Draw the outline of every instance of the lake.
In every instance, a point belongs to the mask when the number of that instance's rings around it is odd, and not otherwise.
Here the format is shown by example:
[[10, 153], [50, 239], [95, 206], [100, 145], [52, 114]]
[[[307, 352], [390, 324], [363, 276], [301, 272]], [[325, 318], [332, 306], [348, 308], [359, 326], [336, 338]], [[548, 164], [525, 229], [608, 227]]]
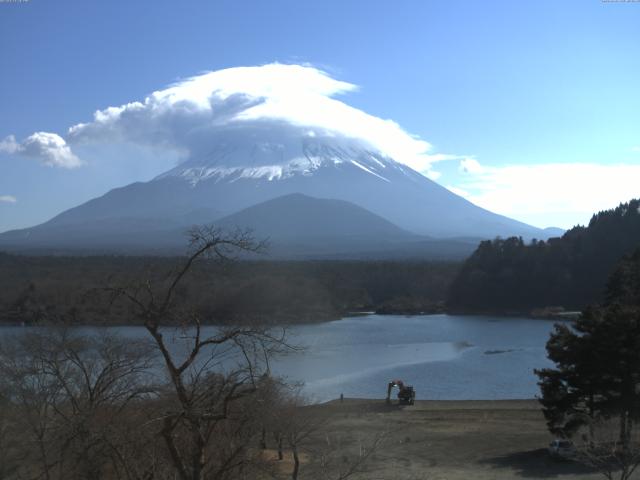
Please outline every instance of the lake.
[[545, 344], [555, 322], [537, 319], [478, 316], [435, 315], [417, 316], [391, 316], [369, 315], [320, 324], [295, 327], [291, 332], [291, 341], [308, 347], [306, 352], [282, 360], [276, 364], [275, 370], [293, 379], [305, 378], [306, 392], [318, 400], [337, 398], [342, 393], [347, 397], [385, 397], [388, 381], [399, 378], [415, 387], [418, 399], [511, 399], [532, 398], [539, 393], [533, 369], [553, 365], [546, 357]]
[[[272, 365], [273, 371], [294, 381], [305, 381], [304, 392], [312, 400], [323, 401], [339, 397], [341, 393], [347, 397], [384, 398], [388, 381], [399, 378], [415, 387], [418, 399], [444, 399], [455, 400], [478, 399], [515, 399], [532, 398], [539, 393], [533, 369], [553, 365], [546, 357], [545, 344], [555, 322], [550, 320], [480, 316], [443, 315], [416, 316], [370, 315], [345, 318], [337, 321], [294, 326], [289, 329], [289, 342], [304, 347], [304, 351], [277, 359]], [[140, 327], [113, 327], [118, 333], [132, 337], [146, 336], [146, 332]], [[2, 327], [0, 336], [27, 330], [19, 327]], [[83, 326], [81, 330], [93, 330]]]

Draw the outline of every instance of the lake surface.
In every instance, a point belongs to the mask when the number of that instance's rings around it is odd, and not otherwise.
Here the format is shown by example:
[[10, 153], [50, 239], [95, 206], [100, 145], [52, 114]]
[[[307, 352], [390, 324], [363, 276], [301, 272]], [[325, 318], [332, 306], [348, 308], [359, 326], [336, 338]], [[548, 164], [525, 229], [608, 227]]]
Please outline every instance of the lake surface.
[[306, 352], [282, 360], [276, 364], [275, 370], [293, 379], [305, 378], [306, 392], [318, 400], [337, 398], [342, 393], [347, 397], [385, 397], [388, 381], [399, 378], [415, 387], [418, 399], [510, 399], [533, 398], [539, 391], [533, 369], [553, 365], [546, 357], [545, 344], [555, 322], [537, 319], [471, 316], [438, 315], [416, 316], [389, 316], [369, 315], [320, 324], [296, 327], [291, 333], [292, 342], [307, 346]]
[[[399, 378], [415, 387], [418, 399], [513, 399], [532, 398], [539, 393], [533, 369], [552, 365], [546, 357], [545, 344], [555, 322], [537, 319], [472, 316], [438, 315], [413, 316], [365, 315], [325, 323], [294, 326], [288, 330], [289, 343], [304, 347], [304, 351], [277, 359], [272, 365], [273, 371], [294, 381], [305, 381], [304, 392], [312, 400], [323, 401], [339, 397], [341, 393], [348, 397], [384, 398], [388, 381]], [[131, 337], [143, 337], [147, 334], [141, 327], [113, 327], [118, 333]], [[0, 327], [0, 336], [23, 331], [20, 327]]]

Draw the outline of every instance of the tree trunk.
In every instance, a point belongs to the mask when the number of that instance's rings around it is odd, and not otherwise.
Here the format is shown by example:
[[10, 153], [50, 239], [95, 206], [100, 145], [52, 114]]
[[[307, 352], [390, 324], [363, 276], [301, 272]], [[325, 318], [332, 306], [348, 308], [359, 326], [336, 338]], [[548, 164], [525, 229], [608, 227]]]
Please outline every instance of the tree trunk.
[[[203, 478], [203, 474], [205, 462], [205, 442], [197, 431], [194, 435], [194, 441], [196, 446], [196, 450], [193, 457], [193, 465], [192, 476], [191, 480], [200, 480]], [[192, 428], [196, 428], [194, 425]]]
[[298, 478], [299, 468], [300, 462], [297, 447], [294, 443], [294, 445], [292, 445], [292, 452], [294, 463], [294, 468], [292, 474], [292, 480], [297, 480]]
[[619, 441], [623, 448], [626, 450], [626, 446], [627, 444], [626, 440], [627, 436], [626, 431], [627, 424], [626, 419], [626, 412], [622, 411], [619, 418], [620, 419], [619, 432]]
[[283, 439], [281, 435], [279, 435], [277, 440], [278, 450], [278, 460], [282, 461], [284, 457], [283, 456]]
[[261, 432], [260, 447], [262, 450], [266, 450], [267, 449], [266, 438], [266, 429], [263, 425]]

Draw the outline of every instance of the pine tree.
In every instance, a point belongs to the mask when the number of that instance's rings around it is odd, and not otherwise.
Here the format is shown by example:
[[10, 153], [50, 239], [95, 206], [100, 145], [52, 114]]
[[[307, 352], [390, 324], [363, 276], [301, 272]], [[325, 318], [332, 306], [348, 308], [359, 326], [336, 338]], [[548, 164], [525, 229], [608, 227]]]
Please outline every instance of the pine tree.
[[[601, 306], [588, 308], [573, 325], [557, 325], [547, 344], [548, 355], [557, 367], [535, 371], [540, 380], [543, 410], [550, 431], [556, 435], [571, 438], [582, 428], [586, 427], [588, 440], [585, 458], [595, 458], [596, 452], [600, 463], [596, 466], [610, 468], [615, 462], [622, 478], [627, 478], [640, 461], [640, 444], [634, 441], [635, 424], [640, 418], [640, 249], [622, 261], [610, 278], [605, 296], [606, 302]], [[607, 462], [602, 460], [603, 442], [594, 436], [593, 425], [603, 422], [617, 422], [618, 430], [614, 448], [607, 447]]]

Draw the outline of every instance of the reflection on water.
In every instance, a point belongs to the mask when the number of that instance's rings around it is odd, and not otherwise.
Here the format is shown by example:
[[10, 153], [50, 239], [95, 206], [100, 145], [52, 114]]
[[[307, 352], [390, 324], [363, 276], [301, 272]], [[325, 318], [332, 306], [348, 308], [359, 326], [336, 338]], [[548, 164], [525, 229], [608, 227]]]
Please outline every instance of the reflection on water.
[[[369, 315], [318, 324], [292, 326], [288, 332], [289, 343], [304, 347], [304, 351], [281, 358], [272, 363], [273, 371], [293, 381], [305, 381], [304, 391], [311, 399], [321, 401], [339, 397], [341, 393], [348, 397], [385, 397], [387, 383], [392, 379], [402, 379], [416, 388], [418, 399], [500, 399], [533, 398], [538, 392], [533, 369], [549, 366], [544, 347], [554, 322], [536, 319], [441, 315], [415, 316], [411, 317]], [[111, 330], [128, 337], [145, 338], [147, 334], [142, 327], [113, 327]], [[2, 327], [0, 336], [26, 331], [19, 327]], [[92, 332], [97, 330], [83, 326], [77, 330]]]

